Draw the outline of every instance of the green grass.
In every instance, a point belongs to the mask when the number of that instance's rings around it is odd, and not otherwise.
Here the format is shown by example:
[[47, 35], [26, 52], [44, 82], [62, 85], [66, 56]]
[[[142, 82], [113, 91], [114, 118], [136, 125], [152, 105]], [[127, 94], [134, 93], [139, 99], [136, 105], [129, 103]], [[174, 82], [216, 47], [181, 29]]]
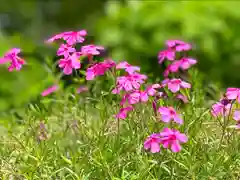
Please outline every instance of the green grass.
[[[17, 123], [13, 122], [1, 127], [0, 172], [1, 179], [36, 179], [47, 180], [53, 179], [100, 180], [108, 179], [113, 180], [184, 180], [188, 179], [195, 180], [237, 180], [240, 176], [240, 152], [239, 134], [235, 131], [232, 137], [226, 133], [221, 141], [222, 129], [217, 120], [212, 117], [206, 104], [204, 98], [204, 93], [202, 84], [194, 77], [192, 90], [188, 92], [191, 99], [189, 104], [182, 106], [180, 110], [184, 118], [184, 125], [175, 127], [181, 131], [186, 133], [189, 139], [188, 143], [182, 145], [183, 149], [178, 153], [173, 153], [170, 151], [162, 148], [160, 153], [152, 154], [143, 149], [143, 143], [147, 136], [155, 132], [161, 131], [166, 125], [160, 121], [155, 117], [150, 103], [137, 105], [135, 111], [129, 114], [128, 119], [118, 121], [113, 117], [119, 110], [118, 101], [112, 100], [112, 96], [105, 92], [98, 98], [90, 98], [89, 94], [79, 95], [73, 94], [66, 92], [50, 98], [43, 98], [40, 104], [30, 104], [23, 115], [23, 120]], [[45, 124], [47, 130], [40, 141], [39, 136], [41, 132], [39, 126], [41, 122]], [[161, 100], [159, 104], [166, 105], [173, 103], [167, 100]], [[234, 121], [230, 119], [226, 124], [234, 124]], [[175, 102], [173, 106], [180, 107], [180, 104]]]

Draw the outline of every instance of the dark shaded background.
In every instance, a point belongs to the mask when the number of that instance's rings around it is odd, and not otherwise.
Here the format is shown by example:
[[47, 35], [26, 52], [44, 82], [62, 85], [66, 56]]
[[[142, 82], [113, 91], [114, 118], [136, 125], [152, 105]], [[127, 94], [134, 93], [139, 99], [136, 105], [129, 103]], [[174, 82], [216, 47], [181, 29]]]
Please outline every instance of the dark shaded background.
[[50, 36], [56, 33], [69, 30], [87, 29], [90, 37], [88, 41], [106, 46], [114, 60], [127, 60], [130, 62], [141, 66], [143, 71], [153, 78], [159, 77], [161, 69], [157, 64], [157, 52], [163, 48], [165, 39], [173, 39], [177, 38], [194, 44], [194, 51], [190, 54], [199, 60], [197, 68], [206, 75], [206, 79], [224, 87], [240, 85], [240, 38], [239, 34], [240, 30], [240, 2], [236, 1], [142, 1], [128, 1], [86, 0], [27, 0], [23, 1], [17, 0], [0, 0], [0, 54], [2, 55], [7, 50], [12, 47], [19, 47], [24, 49], [23, 55], [29, 64], [20, 72], [9, 73], [4, 65], [0, 65], [0, 112], [13, 109], [22, 106], [31, 100], [36, 99], [44, 88], [53, 83], [54, 76], [49, 66], [54, 58], [55, 48], [44, 45], [43, 41]]

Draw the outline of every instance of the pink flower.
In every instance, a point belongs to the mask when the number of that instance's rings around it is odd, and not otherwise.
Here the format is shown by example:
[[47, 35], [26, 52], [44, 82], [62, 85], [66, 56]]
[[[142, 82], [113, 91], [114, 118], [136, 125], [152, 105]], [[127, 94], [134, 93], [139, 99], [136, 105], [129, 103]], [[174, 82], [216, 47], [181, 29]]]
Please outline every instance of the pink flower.
[[168, 76], [170, 72], [173, 73], [178, 71], [180, 67], [180, 65], [181, 65], [179, 61], [175, 61], [167, 67], [163, 74], [164, 74], [165, 78], [166, 77]]
[[0, 58], [0, 64], [4, 64], [10, 61], [10, 59], [4, 58]]
[[112, 91], [119, 92], [121, 90], [130, 91], [139, 89], [141, 84], [145, 83], [144, 82], [147, 78], [147, 76], [142, 74], [136, 73], [132, 73], [134, 74], [129, 74], [125, 76], [118, 77], [117, 80], [117, 87]]
[[167, 85], [169, 90], [174, 93], [178, 92], [180, 89], [181, 88], [191, 88], [191, 84], [187, 83], [188, 82], [183, 81], [180, 79], [170, 79], [172, 80], [166, 79], [165, 82], [163, 82], [164, 87], [166, 85]]
[[163, 87], [167, 86], [167, 85], [170, 80], [169, 78], [165, 78], [161, 83], [162, 88]]
[[175, 58], [175, 51], [172, 49], [167, 49], [169, 50], [164, 50], [159, 52], [158, 56], [159, 64], [162, 64], [165, 59], [167, 59], [171, 61], [173, 61]]
[[56, 85], [54, 85], [50, 87], [45, 90], [41, 93], [42, 96], [46, 96], [58, 90], [58, 86]]
[[192, 58], [187, 58], [185, 57], [180, 60], [179, 61], [179, 62], [181, 69], [185, 70], [188, 69], [193, 65], [197, 63], [197, 61], [196, 60]]
[[125, 61], [124, 62], [120, 62], [116, 67], [116, 69], [125, 69], [125, 71], [129, 73], [130, 74], [131, 74], [137, 71], [140, 71], [140, 68], [136, 66], [133, 66], [128, 63]]
[[212, 109], [211, 112], [214, 117], [215, 115], [215, 117], [220, 115], [224, 116], [228, 115], [229, 111], [231, 107], [231, 104], [229, 104], [225, 105], [220, 102], [216, 102], [218, 103], [212, 105]]
[[167, 40], [165, 44], [166, 44], [168, 48], [174, 48], [177, 44], [178, 40]]
[[233, 119], [237, 121], [240, 121], [240, 111], [238, 110], [236, 111], [235, 111], [233, 115]]
[[182, 100], [183, 103], [188, 103], [189, 102], [187, 97], [181, 94], [178, 94], [176, 97], [177, 99]]
[[151, 152], [154, 153], [160, 152], [160, 146], [161, 140], [159, 136], [160, 135], [155, 133], [151, 135], [145, 140], [144, 145], [144, 149], [148, 150], [149, 148]]
[[[153, 96], [157, 93], [156, 89], [162, 87], [158, 84], [154, 84], [150, 86], [144, 91], [139, 90], [135, 90], [132, 92], [124, 95], [122, 100], [120, 104], [122, 105], [126, 102], [128, 102], [130, 104], [136, 104], [140, 102], [147, 102], [149, 98], [149, 96]], [[119, 93], [114, 93], [117, 94]]]
[[81, 65], [79, 58], [79, 54], [75, 53], [72, 54], [72, 55], [66, 58], [62, 59], [59, 60], [59, 67], [62, 68], [63, 68], [63, 70], [64, 74], [68, 75], [72, 74], [72, 69], [80, 69]]
[[18, 48], [14, 48], [5, 53], [4, 57], [0, 59], [0, 62], [3, 63], [10, 62], [10, 67], [9, 65], [8, 69], [10, 72], [14, 70], [15, 68], [18, 72], [22, 67], [22, 65], [26, 63], [23, 59], [18, 56], [18, 54], [22, 51]]
[[119, 112], [116, 116], [117, 119], [126, 119], [127, 115], [127, 113], [133, 110], [133, 107], [132, 106], [128, 106], [124, 108], [121, 108]]
[[120, 103], [120, 105], [124, 105], [127, 101], [130, 104], [136, 104], [140, 102], [144, 102], [148, 101], [148, 95], [147, 93], [143, 91], [135, 90], [135, 91], [124, 95]]
[[77, 52], [75, 51], [77, 50], [70, 45], [66, 44], [62, 44], [58, 50], [57, 53], [58, 56], [64, 56], [66, 59], [70, 54], [71, 53]]
[[168, 66], [164, 72], [164, 76], [166, 77], [170, 74], [168, 73], [174, 73], [179, 71], [179, 68], [183, 69], [181, 70], [186, 70], [190, 68], [193, 65], [197, 63], [198, 62], [194, 59], [190, 58], [183, 57], [185, 58], [180, 59], [182, 60], [174, 61], [173, 63]]
[[84, 86], [80, 86], [77, 90], [78, 95], [79, 93], [88, 91], [88, 87]]
[[120, 94], [121, 90], [123, 90], [123, 87], [121, 85], [117, 85], [112, 91], [112, 94]]
[[51, 43], [57, 40], [63, 39], [64, 40], [68, 43], [66, 44], [73, 45], [77, 43], [82, 43], [84, 40], [84, 36], [88, 35], [86, 30], [81, 30], [79, 31], [70, 31], [61, 33], [54, 36], [46, 41], [47, 43]]
[[192, 46], [190, 44], [184, 43], [186, 44], [181, 44], [177, 46], [176, 47], [176, 51], [178, 51], [178, 52], [191, 50]]
[[77, 43], [82, 43], [85, 39], [83, 38], [87, 35], [87, 31], [85, 30], [82, 30], [78, 31], [74, 31], [64, 32], [63, 37], [63, 39], [68, 43], [66, 44], [73, 45]]
[[51, 43], [55, 41], [59, 40], [63, 38], [63, 33], [59, 33], [61, 34], [58, 34], [52, 37], [45, 41], [47, 43]]
[[9, 65], [8, 69], [10, 72], [14, 70], [15, 69], [18, 71], [21, 69], [23, 64], [25, 64], [25, 61], [24, 60], [20, 58], [19, 59], [13, 58], [15, 59], [12, 59], [10, 66]]
[[105, 72], [116, 65], [114, 61], [110, 60], [104, 60], [104, 62], [102, 62], [95, 64], [89, 68], [87, 69], [86, 74], [86, 80], [93, 80], [95, 77], [100, 76], [105, 74]]
[[90, 56], [90, 57], [94, 55], [98, 55], [100, 54], [100, 50], [104, 50], [104, 47], [100, 46], [92, 45], [86, 45], [81, 47], [81, 51], [80, 53], [85, 56]]
[[227, 88], [226, 97], [231, 100], [235, 100], [235, 98], [238, 102], [239, 104], [240, 102], [240, 88]]
[[179, 124], [183, 124], [183, 121], [179, 114], [177, 114], [177, 113], [173, 107], [160, 107], [158, 110], [158, 111], [161, 115], [161, 120], [164, 122], [168, 123], [172, 120], [173, 120], [177, 123]]
[[178, 51], [187, 51], [191, 49], [192, 48], [190, 44], [184, 42], [179, 40], [168, 40], [167, 39], [166, 44], [168, 47], [169, 48], [175, 48], [177, 52]]
[[237, 121], [237, 123], [235, 127], [236, 129], [240, 129], [240, 111], [238, 110], [236, 110], [233, 115], [233, 119]]
[[181, 145], [179, 144], [184, 143], [186, 143], [188, 140], [187, 136], [185, 134], [181, 133], [177, 130], [174, 129], [172, 130], [168, 128], [164, 128], [164, 130], [163, 131], [159, 133], [161, 139], [161, 143], [162, 143], [164, 148], [168, 148], [171, 147], [172, 152], [177, 152], [181, 151]]
[[146, 92], [149, 96], [154, 96], [157, 92], [156, 88], [157, 89], [162, 87], [161, 86], [160, 84], [152, 84], [151, 86], [147, 87]]

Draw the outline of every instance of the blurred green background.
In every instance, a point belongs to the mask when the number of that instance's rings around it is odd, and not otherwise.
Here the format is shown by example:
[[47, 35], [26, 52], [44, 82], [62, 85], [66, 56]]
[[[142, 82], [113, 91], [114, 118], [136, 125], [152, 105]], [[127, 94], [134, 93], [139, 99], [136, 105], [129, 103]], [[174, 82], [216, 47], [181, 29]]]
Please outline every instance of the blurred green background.
[[109, 50], [110, 54], [114, 60], [126, 60], [137, 65], [141, 66], [143, 72], [154, 78], [160, 76], [161, 68], [157, 63], [157, 57], [158, 51], [164, 48], [164, 41], [168, 39], [179, 39], [190, 42], [194, 45], [194, 49], [190, 54], [199, 61], [197, 68], [212, 82], [219, 83], [224, 87], [240, 85], [240, 75], [239, 71], [240, 67], [240, 10], [240, 1], [234, 1], [141, 1], [83, 0], [28, 0], [24, 1], [16, 0], [0, 0], [0, 56], [11, 47], [19, 47], [24, 50], [23, 54], [28, 64], [21, 72], [17, 72], [9, 73], [5, 65], [0, 65], [0, 113], [13, 110], [19, 107], [23, 107], [27, 102], [35, 100], [39, 95], [43, 89], [53, 82], [53, 77], [46, 67], [46, 58], [53, 58], [55, 52], [54, 48], [46, 47], [43, 42], [47, 38], [56, 33], [69, 30], [86, 29], [89, 31], [89, 35], [95, 44], [100, 44], [106, 46]]

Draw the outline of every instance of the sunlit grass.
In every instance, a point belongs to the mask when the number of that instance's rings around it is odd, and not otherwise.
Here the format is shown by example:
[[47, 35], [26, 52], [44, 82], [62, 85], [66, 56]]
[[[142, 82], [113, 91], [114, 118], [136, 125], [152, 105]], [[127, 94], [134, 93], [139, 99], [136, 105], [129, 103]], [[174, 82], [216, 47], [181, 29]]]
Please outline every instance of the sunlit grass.
[[[89, 98], [85, 95], [76, 95], [67, 93], [50, 98], [43, 100], [40, 104], [46, 108], [42, 108], [40, 105], [32, 104], [26, 111], [23, 117], [23, 124], [10, 125], [9, 129], [4, 129], [1, 138], [1, 148], [0, 152], [1, 158], [1, 179], [77, 179], [81, 180], [86, 179], [129, 179], [134, 180], [171, 179], [175, 180], [180, 179], [238, 179], [240, 175], [239, 167], [240, 163], [239, 146], [239, 138], [237, 133], [229, 140], [224, 140], [220, 143], [221, 135], [221, 129], [218, 125], [217, 120], [210, 115], [208, 108], [200, 104], [202, 96], [202, 91], [198, 89], [199, 84], [193, 83], [193, 89], [190, 95], [192, 99], [188, 105], [184, 105], [181, 109], [184, 119], [184, 123], [178, 130], [187, 134], [189, 139], [187, 143], [182, 145], [183, 149], [178, 153], [173, 153], [170, 151], [162, 148], [160, 153], [152, 154], [144, 150], [143, 143], [146, 137], [153, 132], [159, 132], [166, 125], [156, 118], [152, 109], [151, 104], [139, 104], [134, 112], [130, 113], [126, 120], [116, 120], [114, 116], [119, 110], [118, 102], [109, 99], [112, 95], [106, 95], [97, 99], [93, 99]], [[40, 124], [46, 128], [40, 129]]]

